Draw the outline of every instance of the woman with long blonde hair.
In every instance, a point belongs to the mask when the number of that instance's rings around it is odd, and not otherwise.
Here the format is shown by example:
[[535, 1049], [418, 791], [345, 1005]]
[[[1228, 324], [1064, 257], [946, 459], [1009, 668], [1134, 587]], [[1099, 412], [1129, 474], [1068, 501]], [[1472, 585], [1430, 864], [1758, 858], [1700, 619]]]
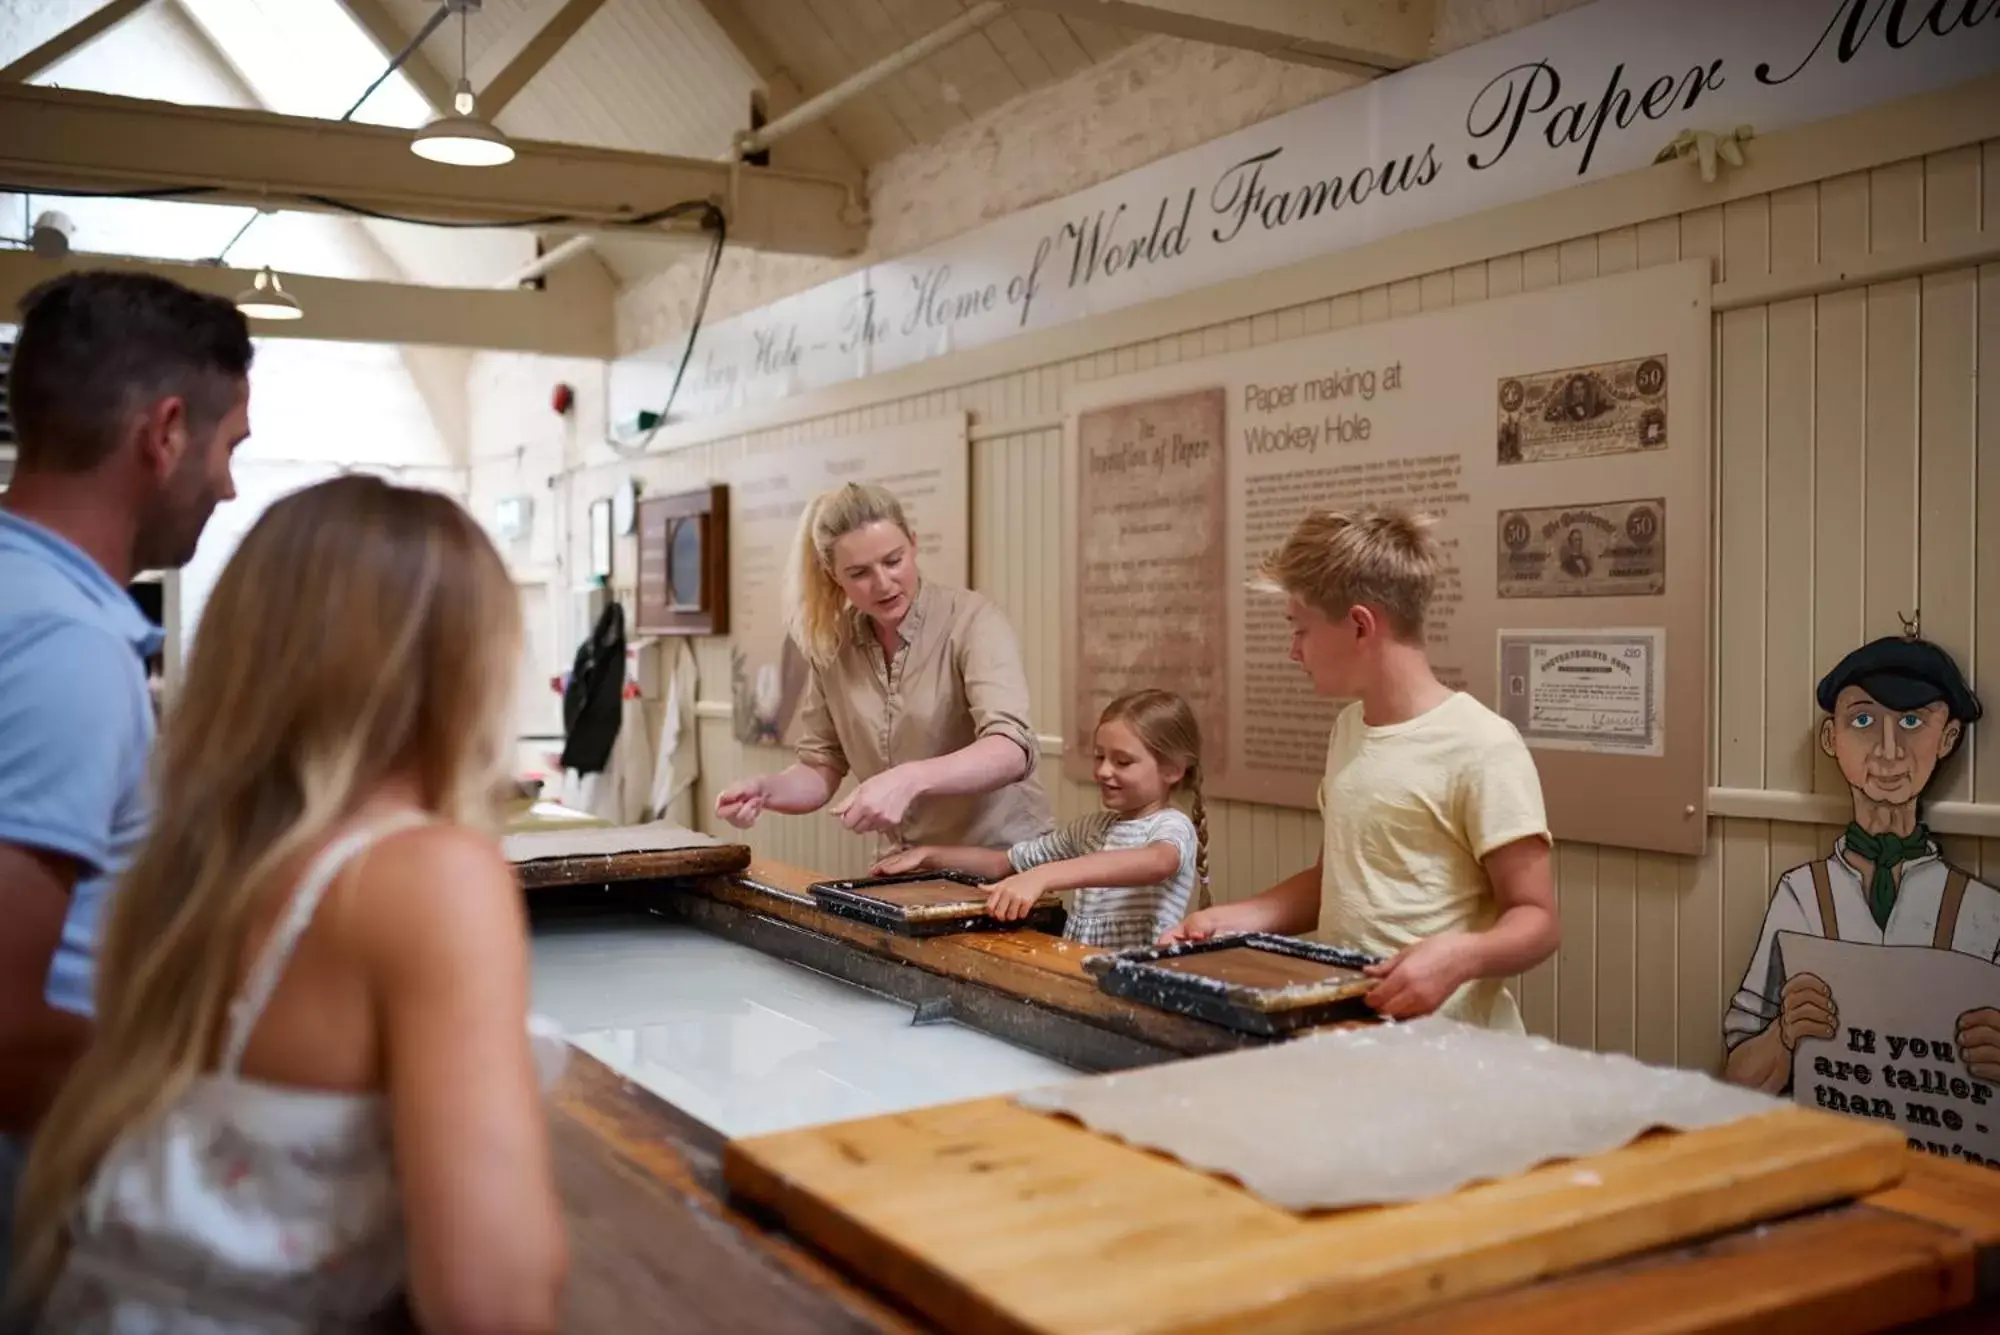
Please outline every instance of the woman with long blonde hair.
[[14, 1295], [51, 1332], [329, 1331], [361, 1328], [402, 1292], [426, 1330], [553, 1330], [566, 1255], [527, 1018], [527, 952], [522, 897], [489, 829], [503, 767], [521, 620], [513, 584], [480, 527], [449, 497], [350, 475], [275, 502], [243, 540], [208, 600], [184, 685], [164, 720], [153, 831], [113, 899], [97, 976], [97, 1034], [33, 1141], [19, 1204]]
[[766, 810], [796, 815], [824, 807], [851, 772], [858, 786], [830, 812], [850, 831], [887, 836], [893, 849], [926, 844], [958, 844], [1002, 848], [1046, 832], [1052, 824], [1051, 806], [1035, 775], [1040, 748], [1029, 723], [1029, 696], [1018, 644], [1001, 609], [979, 594], [922, 580], [916, 539], [897, 497], [879, 486], [851, 483], [821, 494], [807, 506], [795, 538], [785, 592], [786, 630], [808, 664], [808, 680], [798, 712], [797, 762], [785, 770], [732, 784], [717, 800], [718, 816], [746, 829]]

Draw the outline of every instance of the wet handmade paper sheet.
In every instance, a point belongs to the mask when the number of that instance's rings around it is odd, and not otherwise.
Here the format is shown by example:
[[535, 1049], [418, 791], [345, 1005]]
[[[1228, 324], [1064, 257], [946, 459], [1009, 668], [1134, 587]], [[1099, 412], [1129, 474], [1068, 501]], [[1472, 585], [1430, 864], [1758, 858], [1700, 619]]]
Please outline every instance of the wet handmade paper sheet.
[[1652, 1129], [1694, 1130], [1778, 1110], [1786, 1104], [1708, 1077], [1430, 1017], [1421, 1021], [1315, 1034], [1289, 1043], [1057, 1085], [1015, 1096], [1023, 1107], [1072, 1116], [1097, 1132], [1228, 1177], [1274, 1205], [1299, 1211], [1409, 1202], [1447, 1193], [1469, 1184], [1513, 1176], [1544, 1163], [1614, 1150]]

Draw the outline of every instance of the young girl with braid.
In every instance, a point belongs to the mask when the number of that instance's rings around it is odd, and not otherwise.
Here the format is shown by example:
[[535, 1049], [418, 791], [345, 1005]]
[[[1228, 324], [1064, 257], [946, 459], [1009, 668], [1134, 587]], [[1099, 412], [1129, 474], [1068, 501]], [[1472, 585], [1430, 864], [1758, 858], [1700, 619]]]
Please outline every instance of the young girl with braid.
[[[1200, 736], [1194, 713], [1183, 697], [1147, 689], [1115, 699], [1102, 714], [1094, 736], [1095, 773], [1105, 809], [1008, 849], [918, 847], [890, 856], [875, 867], [878, 875], [946, 869], [995, 880], [988, 893], [989, 913], [1003, 921], [1019, 920], [1050, 892], [1076, 891], [1064, 936], [1082, 944], [1116, 950], [1148, 946], [1207, 899], [1207, 830], [1200, 784]], [[1191, 795], [1192, 818], [1173, 805], [1173, 795], [1184, 788]]]

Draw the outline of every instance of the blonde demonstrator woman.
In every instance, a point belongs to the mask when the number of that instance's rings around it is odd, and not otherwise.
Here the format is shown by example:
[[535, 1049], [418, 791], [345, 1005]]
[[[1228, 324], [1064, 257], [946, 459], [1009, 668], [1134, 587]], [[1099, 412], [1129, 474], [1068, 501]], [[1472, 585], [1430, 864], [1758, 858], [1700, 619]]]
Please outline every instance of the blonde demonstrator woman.
[[859, 784], [831, 813], [851, 832], [883, 835], [891, 849], [938, 844], [1002, 848], [1045, 834], [1052, 826], [1051, 806], [1035, 774], [1039, 748], [1029, 723], [1029, 696], [1017, 641], [1003, 613], [983, 595], [922, 580], [912, 531], [897, 498], [879, 487], [850, 483], [816, 497], [803, 514], [788, 573], [786, 629], [809, 663], [810, 675], [800, 707], [797, 762], [782, 772], [738, 782], [719, 795], [717, 815], [746, 829], [765, 811], [797, 815], [823, 808], [851, 772]]

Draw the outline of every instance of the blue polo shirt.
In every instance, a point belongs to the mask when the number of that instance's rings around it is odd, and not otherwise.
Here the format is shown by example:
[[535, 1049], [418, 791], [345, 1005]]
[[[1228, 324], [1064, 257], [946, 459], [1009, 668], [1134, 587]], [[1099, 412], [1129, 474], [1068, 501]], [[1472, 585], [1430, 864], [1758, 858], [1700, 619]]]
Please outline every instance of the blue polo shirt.
[[74, 544], [39, 525], [0, 508], [0, 841], [67, 855], [82, 865], [46, 986], [50, 1005], [89, 1016], [100, 918], [107, 895], [146, 831], [149, 813], [147, 779], [155, 727], [143, 662], [165, 638], [106, 571]]

